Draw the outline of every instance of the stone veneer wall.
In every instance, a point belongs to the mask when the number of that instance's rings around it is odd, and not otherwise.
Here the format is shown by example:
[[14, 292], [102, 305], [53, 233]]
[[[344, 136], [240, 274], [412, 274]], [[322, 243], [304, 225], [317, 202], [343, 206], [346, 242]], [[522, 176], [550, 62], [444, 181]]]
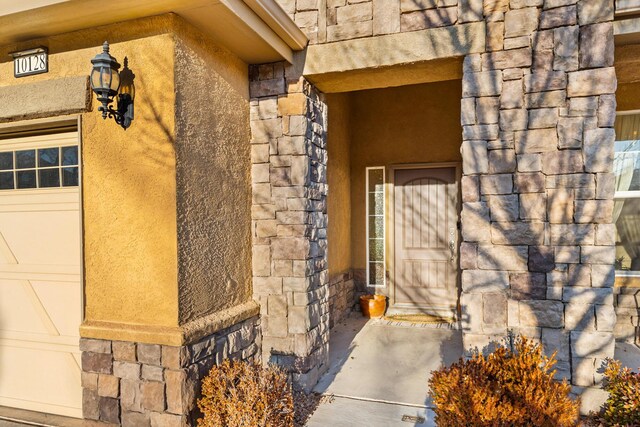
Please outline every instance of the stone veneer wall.
[[331, 42], [403, 32], [407, 32], [447, 26], [459, 23], [475, 22], [483, 20], [483, 8], [486, 14], [493, 14], [496, 4], [501, 4], [500, 0], [485, 1], [484, 9], [482, 1], [474, 0], [277, 0], [282, 7], [308, 36], [311, 44]]
[[558, 376], [570, 378], [576, 392], [603, 398], [594, 386], [602, 380], [596, 370], [604, 357], [613, 356], [616, 315], [613, 305], [614, 226], [612, 220], [614, 186], [613, 159], [616, 77], [613, 65], [613, 0], [364, 0], [278, 0], [314, 43], [325, 43], [477, 21], [486, 21], [486, 52], [464, 58], [461, 122], [463, 127], [462, 238], [460, 251], [462, 320], [465, 346], [483, 348], [494, 340], [501, 340], [510, 328], [541, 341], [549, 352], [558, 350]]
[[260, 360], [260, 318], [254, 317], [191, 344], [182, 347], [92, 339], [81, 339], [82, 362], [83, 418], [128, 427], [142, 427], [149, 426], [178, 427], [196, 424], [196, 400], [199, 395], [200, 381], [214, 365], [228, 358], [239, 360]]
[[341, 321], [345, 319], [353, 309], [357, 301], [356, 296], [353, 272], [350, 271], [338, 274], [332, 277], [329, 281], [329, 326], [332, 328]]
[[252, 152], [252, 208], [254, 299], [260, 302], [263, 326], [263, 361], [276, 363], [289, 369], [296, 385], [307, 389], [315, 384], [320, 374], [326, 370], [328, 361], [329, 317], [329, 287], [327, 266], [326, 169], [326, 105], [321, 94], [306, 80], [294, 66], [282, 63], [276, 63], [251, 67], [250, 74]]
[[492, 2], [500, 6], [501, 18], [487, 24], [487, 53], [468, 56], [464, 63], [462, 114], [463, 135], [462, 222], [461, 268], [464, 346], [482, 348], [492, 340], [502, 338], [510, 328], [541, 341], [549, 353], [557, 349], [558, 376], [570, 378], [577, 391], [602, 399], [602, 391], [591, 387], [600, 382], [602, 377], [596, 371], [604, 358], [613, 356], [616, 317], [613, 306], [614, 227], [612, 221], [614, 186], [613, 161], [616, 77], [613, 65], [613, 0], [512, 0]]

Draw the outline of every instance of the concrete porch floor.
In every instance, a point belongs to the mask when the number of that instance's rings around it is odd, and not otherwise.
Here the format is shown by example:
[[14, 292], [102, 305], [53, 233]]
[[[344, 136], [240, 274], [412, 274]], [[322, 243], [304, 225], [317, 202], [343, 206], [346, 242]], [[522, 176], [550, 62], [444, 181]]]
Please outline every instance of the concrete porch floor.
[[[306, 427], [349, 427], [353, 426], [382, 427], [435, 426], [433, 413], [428, 395], [428, 381], [431, 372], [446, 364], [450, 364], [458, 360], [463, 352], [461, 331], [437, 328], [430, 326], [409, 326], [377, 320], [367, 320], [356, 314], [339, 324], [331, 331], [329, 371], [321, 378], [313, 392], [329, 396], [322, 401], [307, 423]], [[616, 342], [615, 358], [636, 372], [640, 369], [640, 346], [630, 343]], [[404, 416], [424, 418], [424, 422], [402, 420]]]
[[[433, 426], [433, 412], [429, 409], [428, 386], [431, 371], [457, 360], [462, 354], [462, 340], [460, 330], [438, 329], [430, 325], [390, 324], [384, 321], [364, 319], [357, 314], [335, 327], [331, 332], [329, 371], [321, 378], [314, 391], [332, 397], [323, 401], [307, 423], [309, 427], [330, 426], [334, 427], [351, 426], [384, 427]], [[408, 417], [422, 417], [425, 422], [418, 422]]]
[[640, 345], [632, 343], [626, 342], [616, 342], [614, 358], [621, 361], [622, 365], [627, 367], [636, 372], [640, 371]]

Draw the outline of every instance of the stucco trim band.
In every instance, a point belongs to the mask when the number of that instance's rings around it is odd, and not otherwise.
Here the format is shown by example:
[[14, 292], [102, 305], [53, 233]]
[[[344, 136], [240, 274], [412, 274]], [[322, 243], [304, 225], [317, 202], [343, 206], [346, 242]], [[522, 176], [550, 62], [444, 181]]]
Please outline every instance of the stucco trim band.
[[618, 17], [633, 14], [637, 14], [640, 10], [640, 0], [615, 0], [615, 16]]
[[3, 101], [0, 105], [0, 122], [64, 115], [89, 111], [91, 101], [88, 76], [62, 78], [12, 86], [0, 87], [0, 97]]
[[361, 69], [343, 72], [334, 72], [320, 75], [310, 76], [307, 78], [314, 83], [316, 87], [325, 93], [339, 93], [411, 85], [462, 79], [463, 59], [459, 58], [448, 58], [397, 66], [388, 66], [371, 69]]
[[485, 46], [485, 22], [477, 22], [468, 24], [403, 33], [308, 46], [303, 75], [306, 77], [321, 74], [391, 66], [463, 56], [472, 53], [484, 52]]
[[91, 338], [98, 339], [178, 346], [187, 345], [199, 339], [244, 321], [259, 314], [260, 308], [253, 300], [245, 303], [199, 319], [181, 326], [171, 327], [127, 324], [121, 323], [97, 321], [85, 321], [80, 327], [80, 337], [85, 338]]
[[182, 328], [184, 344], [195, 342], [205, 336], [213, 334], [221, 330], [242, 322], [252, 317], [260, 314], [260, 306], [252, 300], [228, 309], [199, 318], [183, 325]]
[[[629, 19], [619, 20], [613, 22], [613, 27], [616, 45], [622, 45], [637, 44], [640, 40], [640, 18], [631, 18]], [[617, 61], [617, 54], [616, 59]]]

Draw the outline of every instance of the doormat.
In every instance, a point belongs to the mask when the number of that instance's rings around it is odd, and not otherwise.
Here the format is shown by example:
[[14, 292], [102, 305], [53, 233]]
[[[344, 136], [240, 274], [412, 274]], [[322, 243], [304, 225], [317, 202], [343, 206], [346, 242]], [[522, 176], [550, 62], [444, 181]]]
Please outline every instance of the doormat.
[[384, 316], [384, 320], [400, 322], [405, 322], [427, 324], [443, 324], [441, 323], [449, 324], [454, 323], [454, 319], [449, 317], [443, 317], [425, 314], [398, 314], [392, 315]]

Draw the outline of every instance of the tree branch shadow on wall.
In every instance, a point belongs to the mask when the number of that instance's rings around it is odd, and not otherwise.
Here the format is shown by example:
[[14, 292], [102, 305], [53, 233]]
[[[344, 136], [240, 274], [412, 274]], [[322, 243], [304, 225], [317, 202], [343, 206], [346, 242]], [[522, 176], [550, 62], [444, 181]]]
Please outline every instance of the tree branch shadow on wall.
[[[483, 239], [465, 238], [469, 242], [477, 242], [486, 271], [509, 271], [505, 285], [489, 278], [483, 280], [477, 273], [481, 268], [468, 269], [476, 277], [469, 297], [482, 298], [483, 294], [503, 295], [513, 302], [507, 304], [516, 309], [518, 323], [527, 317], [527, 324], [515, 330], [543, 342], [542, 328], [556, 331], [565, 344], [562, 357], [563, 366], [558, 375], [571, 377], [578, 359], [597, 359], [611, 347], [608, 339], [598, 343], [591, 342], [588, 352], [573, 355], [574, 363], [568, 353], [581, 335], [570, 332], [594, 332], [604, 329], [605, 334], [612, 333], [616, 314], [610, 312], [613, 302], [613, 258], [610, 246], [596, 246], [597, 224], [611, 224], [610, 204], [612, 195], [606, 194], [596, 209], [589, 210], [584, 200], [596, 199], [596, 190], [604, 176], [585, 169], [583, 152], [585, 131], [598, 127], [597, 116], [571, 110], [570, 101], [566, 100], [560, 105], [546, 105], [540, 99], [542, 92], [525, 92], [524, 80], [520, 80], [526, 114], [530, 117], [529, 109], [567, 109], [567, 115], [581, 119], [580, 145], [550, 151], [546, 154], [539, 152], [542, 169], [538, 174], [520, 169], [517, 155], [528, 152], [527, 148], [540, 142], [523, 136], [520, 149], [516, 146], [515, 131], [504, 132], [492, 141], [499, 141], [489, 150], [480, 148], [487, 156], [492, 152], [504, 154], [509, 150], [517, 160], [512, 170], [498, 171], [490, 158], [488, 168], [491, 173], [521, 174], [520, 182], [511, 182], [516, 188], [517, 208], [516, 217], [510, 220], [497, 220], [498, 202], [513, 192], [479, 194], [478, 201], [464, 203], [463, 217], [475, 218], [474, 223], [489, 228]], [[495, 326], [483, 327], [485, 313], [462, 310], [461, 319], [465, 333], [493, 337], [489, 342], [477, 344], [480, 351], [488, 351], [507, 334], [507, 327], [498, 325], [509, 321], [510, 311], [506, 306]], [[543, 88], [552, 86], [556, 43], [549, 48], [541, 46], [539, 37], [531, 37], [531, 64]], [[506, 260], [489, 250], [495, 245], [511, 247], [526, 266], [520, 269], [505, 264]], [[481, 61], [484, 69], [493, 70], [503, 66], [496, 62], [496, 55], [482, 54]], [[480, 75], [473, 72], [471, 63], [465, 63], [467, 84], [479, 86]], [[494, 86], [489, 91], [499, 102], [503, 93], [501, 80], [493, 80]], [[580, 58], [558, 58], [557, 70], [562, 72], [562, 62], [574, 61], [578, 63], [572, 71], [578, 71]], [[463, 222], [462, 235], [474, 234], [479, 230], [470, 230], [471, 222]], [[524, 205], [518, 194], [531, 194], [532, 204]], [[549, 355], [555, 351], [554, 342], [546, 342], [545, 353]], [[487, 41], [497, 28], [488, 25]], [[454, 45], [464, 46], [467, 40], [451, 40]], [[344, 51], [344, 58], [354, 57], [357, 53]], [[480, 126], [498, 126], [498, 120]], [[541, 180], [541, 188], [535, 189], [536, 179]], [[557, 123], [540, 128], [557, 128]], [[535, 206], [537, 197], [544, 207]], [[555, 190], [547, 187], [555, 181]], [[551, 59], [551, 69], [544, 66]], [[602, 145], [603, 151], [614, 148]], [[484, 185], [478, 182], [478, 193]], [[534, 213], [541, 209], [543, 217]], [[597, 273], [593, 279], [593, 264]], [[613, 144], [605, 140], [599, 144]], [[607, 7], [603, 1], [602, 11]]]
[[[467, 203], [463, 210], [487, 222], [491, 221], [490, 244], [517, 244], [528, 249], [523, 258], [527, 259], [528, 268], [525, 274], [529, 274], [528, 289], [513, 289], [513, 275], [518, 273], [510, 273], [508, 290], [510, 299], [515, 299], [525, 306], [529, 306], [539, 325], [547, 325], [549, 320], [543, 311], [536, 307], [537, 302], [547, 299], [565, 304], [577, 304], [584, 305], [584, 313], [570, 324], [564, 324], [565, 329], [571, 330], [578, 329], [590, 330], [595, 329], [598, 315], [587, 307], [610, 305], [613, 297], [612, 289], [608, 287], [594, 289], [595, 284], [590, 282], [592, 295], [581, 294], [574, 285], [584, 284], [591, 272], [584, 271], [591, 266], [582, 267], [578, 264], [559, 263], [553, 247], [593, 245], [596, 231], [588, 224], [598, 221], [594, 218], [577, 218], [587, 213], [578, 211], [583, 195], [585, 199], [594, 198], [597, 184], [595, 174], [590, 176], [594, 183], [586, 191], [593, 191], [594, 195], [580, 194], [584, 189], [576, 185], [574, 189], [569, 187], [570, 182], [566, 182], [564, 186], [556, 185], [559, 190], [568, 188], [574, 193], [571, 201], [573, 209], [563, 210], [560, 217], [550, 223], [548, 214], [567, 202], [561, 191], [548, 191], [547, 185], [554, 177], [546, 173], [543, 163], [544, 180], [541, 190], [546, 193], [546, 212], [544, 218], [538, 218], [539, 222], [535, 220], [522, 218], [523, 203], [520, 199], [519, 206], [521, 221], [515, 226], [507, 221], [494, 221], [491, 200], [501, 196], [487, 195], [487, 203], [481, 199], [476, 205]], [[559, 40], [555, 41], [552, 49], [540, 49], [538, 38], [532, 37], [531, 62], [535, 72], [539, 73], [541, 77], [546, 75], [546, 80], [541, 83], [540, 87], [550, 87], [554, 76], [542, 67], [545, 55], [555, 58], [554, 51]], [[551, 159], [556, 163], [554, 169], [565, 173], [558, 175], [567, 175], [577, 173], [585, 173], [584, 165], [574, 161], [576, 157], [582, 157], [580, 146], [576, 151], [568, 149], [559, 151], [568, 153], [574, 151], [575, 156], [568, 155]], [[511, 270], [502, 260], [492, 257], [489, 252], [478, 253], [478, 258], [483, 257], [487, 265], [494, 265], [500, 269]], [[495, 61], [495, 57], [490, 54], [482, 54], [483, 71], [502, 68]], [[538, 258], [542, 257], [545, 264], [551, 259], [550, 265], [555, 264], [556, 269], [550, 270], [533, 265], [532, 255]], [[561, 225], [585, 220], [577, 235], [569, 236], [570, 228]], [[495, 283], [482, 281], [476, 285], [479, 292], [494, 289]], [[476, 323], [469, 313], [463, 313], [462, 324], [472, 325]], [[612, 287], [613, 260], [612, 258], [606, 280]], [[539, 283], [544, 281], [547, 295], [539, 295]], [[496, 31], [496, 26], [487, 26], [487, 40], [492, 39], [491, 31]], [[496, 94], [503, 94], [502, 88], [496, 84], [492, 92]], [[578, 262], [587, 262], [590, 260], [581, 253]], [[611, 223], [611, 216], [609, 215], [600, 222]], [[529, 108], [526, 99], [527, 95], [524, 86], [522, 91], [525, 95], [525, 108]], [[592, 355], [604, 349], [604, 345], [593, 350]], [[537, 141], [524, 141], [526, 153], [526, 145]], [[606, 10], [606, 3], [602, 2], [602, 11]], [[514, 189], [522, 195], [524, 189]], [[594, 212], [595, 215], [603, 215], [603, 212]], [[489, 169], [493, 167], [490, 158]], [[418, 8], [420, 2], [414, 1]], [[425, 21], [425, 26], [432, 23]], [[500, 336], [507, 331], [500, 331]], [[580, 58], [573, 59], [578, 63]], [[463, 235], [465, 226], [463, 219]], [[607, 252], [606, 246], [602, 251]], [[539, 332], [533, 330], [525, 332]]]

